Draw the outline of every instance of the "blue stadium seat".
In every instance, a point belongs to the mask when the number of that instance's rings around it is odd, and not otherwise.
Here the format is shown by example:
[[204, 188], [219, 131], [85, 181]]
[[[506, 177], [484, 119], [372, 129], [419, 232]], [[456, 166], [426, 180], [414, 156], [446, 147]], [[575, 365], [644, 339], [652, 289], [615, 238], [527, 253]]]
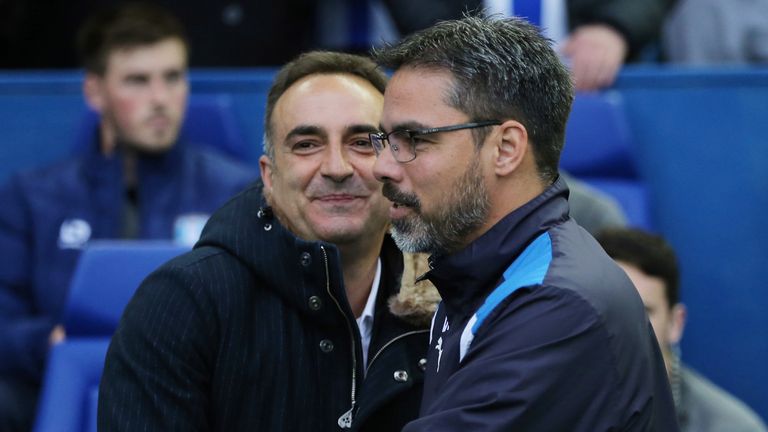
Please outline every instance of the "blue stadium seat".
[[625, 212], [629, 225], [648, 230], [653, 229], [647, 185], [639, 175], [637, 167], [634, 143], [620, 94], [613, 92], [602, 93], [580, 93], [576, 96], [566, 130], [566, 139], [560, 162], [561, 169], [614, 198]]
[[604, 93], [578, 93], [574, 101], [566, 132], [565, 146], [561, 155], [560, 166], [573, 175], [579, 177], [613, 177], [638, 179], [638, 173], [635, 161], [634, 146], [622, 99], [618, 93], [608, 92]]
[[95, 241], [83, 251], [72, 279], [63, 318], [68, 337], [111, 336], [116, 328], [124, 308], [143, 279], [150, 273], [166, 261], [189, 250], [190, 248], [163, 241]]
[[34, 428], [34, 432], [46, 432], [61, 431], [74, 432], [95, 431], [98, 394], [98, 387], [109, 342], [109, 337], [97, 338], [71, 338], [53, 347], [49, 356], [43, 387], [38, 405], [37, 415]]
[[53, 347], [48, 359], [34, 430], [40, 432], [63, 431], [96, 431], [96, 419], [99, 382], [108, 345], [125, 307], [142, 280], [164, 262], [190, 249], [170, 242], [149, 241], [95, 241], [82, 253], [72, 280], [63, 320], [67, 333], [67, 340]]
[[[246, 160], [249, 153], [243, 131], [236, 118], [234, 112], [232, 98], [229, 94], [190, 94], [188, 109], [180, 134], [181, 140], [192, 144], [213, 147], [236, 159]], [[85, 109], [75, 136], [73, 148], [76, 153], [83, 152], [88, 144], [92, 143], [98, 121], [98, 116], [95, 112]]]

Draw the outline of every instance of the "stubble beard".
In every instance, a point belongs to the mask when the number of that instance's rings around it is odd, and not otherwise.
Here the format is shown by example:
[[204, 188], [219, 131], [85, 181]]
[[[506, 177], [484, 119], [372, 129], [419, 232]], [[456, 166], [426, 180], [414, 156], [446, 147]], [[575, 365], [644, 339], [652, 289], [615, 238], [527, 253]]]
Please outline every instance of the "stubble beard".
[[464, 247], [467, 237], [487, 220], [490, 209], [490, 199], [480, 171], [479, 161], [476, 157], [462, 176], [456, 181], [446, 199], [446, 204], [441, 206], [435, 215], [422, 214], [419, 200], [416, 196], [393, 191], [393, 187], [388, 184], [384, 184], [384, 189], [390, 188], [391, 193], [402, 196], [415, 213], [408, 217], [392, 221], [391, 235], [399, 248], [405, 252], [444, 255], [455, 252]]

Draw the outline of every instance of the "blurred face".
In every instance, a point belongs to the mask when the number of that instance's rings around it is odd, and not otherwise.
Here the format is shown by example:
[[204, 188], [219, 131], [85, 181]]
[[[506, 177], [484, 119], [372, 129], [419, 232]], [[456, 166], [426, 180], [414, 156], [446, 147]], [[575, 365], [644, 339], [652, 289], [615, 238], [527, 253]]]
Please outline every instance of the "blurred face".
[[188, 93], [186, 70], [187, 52], [182, 40], [170, 38], [153, 44], [115, 50], [108, 57], [104, 76], [89, 74], [86, 78], [86, 95], [91, 106], [101, 114], [103, 151], [109, 152], [119, 143], [139, 152], [160, 153], [168, 150], [176, 141], [185, 112]]
[[639, 292], [663, 355], [668, 371], [671, 363], [672, 346], [678, 343], [681, 337], [684, 323], [684, 307], [680, 304], [670, 307], [666, 295], [666, 287], [663, 280], [645, 273], [634, 265], [618, 261], [619, 266], [624, 270]]
[[350, 243], [381, 241], [387, 228], [387, 201], [381, 194], [381, 186], [371, 174], [375, 156], [367, 134], [376, 130], [381, 116], [383, 95], [364, 79], [348, 74], [314, 74], [297, 81], [277, 101], [272, 116], [274, 160], [262, 155], [260, 163], [265, 195], [284, 225], [304, 240], [320, 240], [342, 245]]
[[[419, 136], [415, 141], [416, 159], [405, 163], [396, 162], [388, 147], [381, 152], [374, 167], [375, 176], [384, 183], [383, 193], [391, 202], [389, 213], [392, 225], [392, 234], [399, 247], [407, 252], [451, 253], [465, 246], [474, 234], [487, 222], [490, 205], [483, 166], [484, 150], [476, 148], [471, 131], [466, 129]], [[386, 90], [381, 126], [384, 132], [405, 129], [411, 130], [446, 126], [471, 122], [467, 115], [446, 104], [443, 99], [452, 85], [450, 73], [407, 68], [395, 72]]]

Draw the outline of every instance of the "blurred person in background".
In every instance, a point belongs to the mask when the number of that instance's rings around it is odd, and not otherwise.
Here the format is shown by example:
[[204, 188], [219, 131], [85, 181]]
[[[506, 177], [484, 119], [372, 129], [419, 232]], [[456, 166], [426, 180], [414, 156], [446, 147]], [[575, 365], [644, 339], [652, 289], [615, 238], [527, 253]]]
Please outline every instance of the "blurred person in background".
[[680, 302], [679, 273], [676, 255], [673, 249], [662, 237], [636, 229], [617, 228], [604, 230], [596, 238], [605, 250], [627, 274], [640, 294], [660, 346], [670, 380], [679, 423], [683, 432], [766, 432], [766, 426], [752, 410], [742, 402], [682, 363], [680, 357], [678, 345], [682, 337], [686, 318], [686, 307]]
[[623, 63], [639, 60], [645, 48], [658, 40], [661, 27], [667, 12], [675, 0], [486, 0], [471, 0], [469, 7], [485, 6], [487, 12], [520, 16], [541, 27], [545, 35], [554, 41], [569, 65], [577, 90], [596, 90], [612, 85]]
[[669, 63], [701, 66], [726, 65], [768, 64], [768, 0], [680, 0], [674, 10], [670, 13], [663, 30], [663, 46], [665, 58]]
[[189, 88], [187, 76], [187, 44], [182, 27], [174, 17], [164, 10], [147, 4], [131, 4], [97, 13], [84, 25], [80, 38], [86, 71], [83, 89], [87, 104], [100, 114], [100, 121], [86, 152], [44, 167], [16, 173], [0, 189], [0, 255], [0, 341], [0, 431], [28, 430], [33, 416], [46, 356], [50, 345], [65, 339], [66, 331], [58, 322], [67, 296], [69, 283], [82, 249], [93, 239], [174, 239], [187, 244], [196, 240], [208, 215], [256, 177], [255, 171], [216, 152], [178, 142], [178, 135], [185, 114]]

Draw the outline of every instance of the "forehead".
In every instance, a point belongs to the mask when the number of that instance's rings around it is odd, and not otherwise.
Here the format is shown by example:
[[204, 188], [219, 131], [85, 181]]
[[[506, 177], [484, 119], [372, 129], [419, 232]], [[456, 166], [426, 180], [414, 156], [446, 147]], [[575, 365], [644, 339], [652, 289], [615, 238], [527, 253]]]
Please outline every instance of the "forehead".
[[467, 115], [447, 104], [454, 85], [454, 79], [452, 74], [445, 70], [425, 68], [404, 67], [396, 71], [389, 83], [385, 92], [382, 126], [386, 129], [406, 124], [418, 124], [432, 127], [452, 124], [466, 120]]
[[272, 121], [279, 138], [298, 125], [308, 125], [319, 126], [325, 129], [345, 128], [351, 125], [367, 124], [376, 126], [380, 119], [384, 96], [369, 82], [357, 76], [345, 74], [315, 74], [303, 78], [288, 88], [278, 100], [275, 106]]
[[179, 38], [168, 38], [155, 43], [114, 49], [108, 54], [106, 61], [106, 74], [113, 74], [148, 72], [161, 70], [185, 68], [187, 59], [186, 47]]

